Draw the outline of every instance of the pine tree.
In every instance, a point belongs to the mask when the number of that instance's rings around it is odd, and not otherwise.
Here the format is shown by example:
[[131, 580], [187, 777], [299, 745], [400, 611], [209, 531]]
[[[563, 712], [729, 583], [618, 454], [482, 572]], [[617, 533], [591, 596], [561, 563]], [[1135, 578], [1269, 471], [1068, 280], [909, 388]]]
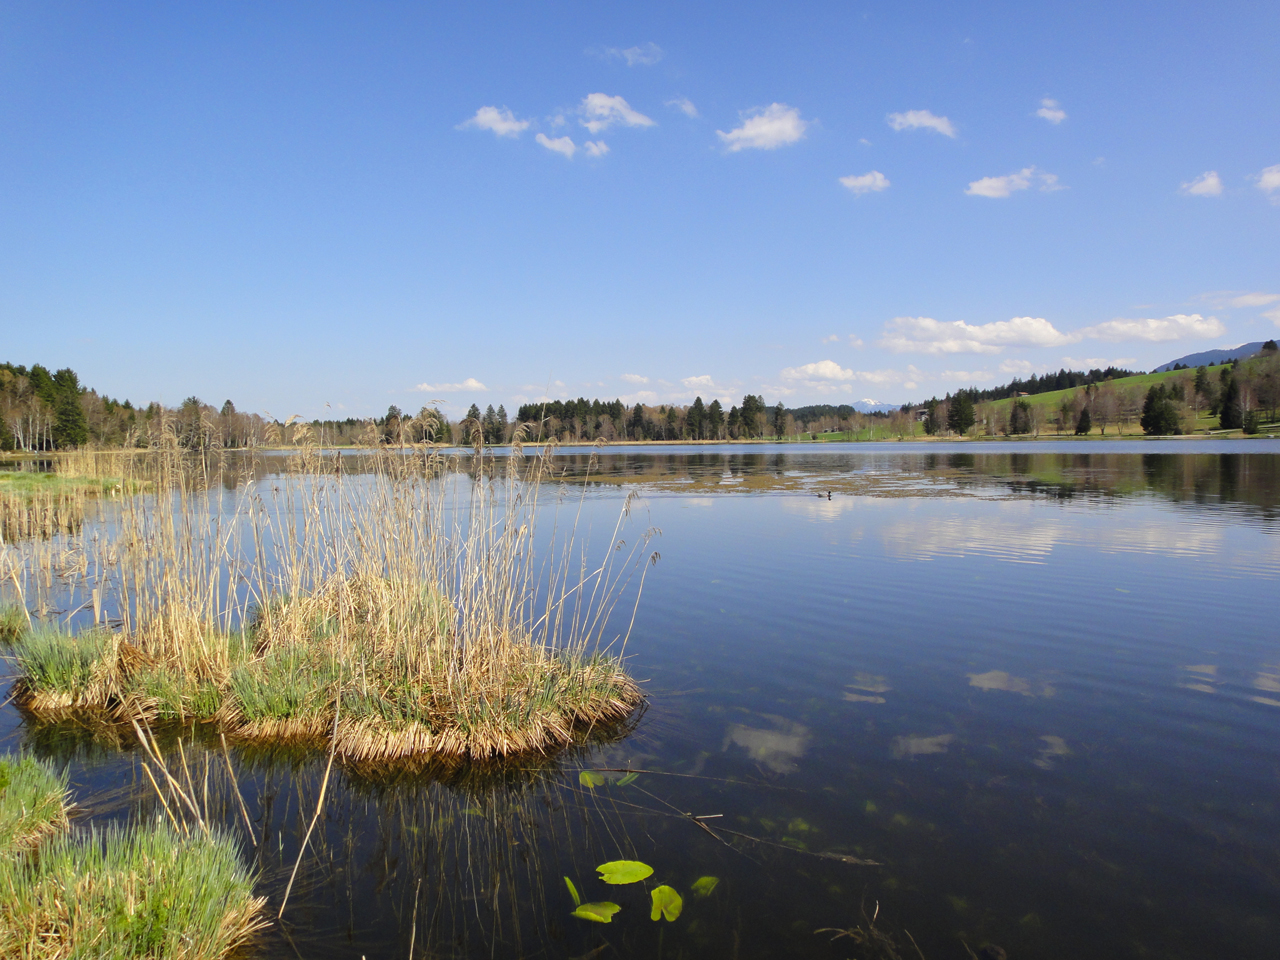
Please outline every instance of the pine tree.
[[711, 402], [707, 409], [707, 425], [711, 439], [720, 439], [721, 431], [725, 424], [725, 417], [722, 405], [717, 398]]
[[53, 433], [53, 439], [55, 446], [61, 449], [83, 445], [88, 441], [88, 423], [78, 394], [61, 393], [56, 400]]
[[1091, 416], [1088, 407], [1084, 407], [1081, 411], [1075, 429], [1075, 435], [1080, 436], [1089, 434], [1091, 430]]
[[1140, 423], [1145, 434], [1161, 436], [1175, 435], [1181, 432], [1177, 410], [1164, 384], [1156, 384], [1149, 389], [1145, 398]]
[[1243, 413], [1241, 409], [1239, 384], [1234, 376], [1230, 376], [1230, 368], [1224, 368], [1222, 380], [1223, 386], [1219, 402], [1219, 425], [1221, 429], [1240, 429], [1243, 425]]
[[948, 429], [955, 433], [964, 435], [976, 421], [976, 417], [973, 400], [969, 392], [963, 391], [958, 391], [950, 403], [947, 420]]
[[706, 413], [702, 399], [699, 395], [690, 407], [686, 415], [686, 425], [692, 439], [698, 440], [703, 439], [705, 431]]

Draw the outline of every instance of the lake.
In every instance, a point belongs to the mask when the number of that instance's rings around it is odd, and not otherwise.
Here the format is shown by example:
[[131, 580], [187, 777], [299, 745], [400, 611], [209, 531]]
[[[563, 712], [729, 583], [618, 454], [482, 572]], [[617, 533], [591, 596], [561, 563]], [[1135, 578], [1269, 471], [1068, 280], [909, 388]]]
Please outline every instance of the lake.
[[[882, 957], [836, 932], [871, 922], [907, 956], [956, 959], [995, 943], [1013, 958], [1274, 957], [1280, 928], [1280, 634], [1274, 608], [1280, 576], [1280, 441], [1250, 441], [869, 444], [622, 447], [559, 454], [561, 513], [579, 511], [593, 547], [605, 550], [622, 501], [634, 492], [630, 536], [659, 527], [626, 655], [649, 703], [625, 737], [547, 762], [503, 770], [455, 769], [384, 778], [338, 768], [280, 924], [265, 933], [255, 956], [404, 958], [419, 957]], [[207, 761], [212, 806], [245, 840], [274, 916], [317, 803], [325, 756], [230, 748], [244, 810], [228, 781], [221, 744], [199, 729], [186, 749], [196, 768]], [[137, 753], [68, 727], [32, 729], [10, 705], [0, 710], [2, 743], [67, 761], [85, 820], [124, 818], [155, 805]], [[646, 885], [605, 886], [594, 867], [619, 858], [641, 860], [685, 898], [678, 920], [652, 922]], [[568, 876], [583, 898], [622, 906], [609, 925], [574, 919]], [[110, 506], [82, 535], [110, 530]]]

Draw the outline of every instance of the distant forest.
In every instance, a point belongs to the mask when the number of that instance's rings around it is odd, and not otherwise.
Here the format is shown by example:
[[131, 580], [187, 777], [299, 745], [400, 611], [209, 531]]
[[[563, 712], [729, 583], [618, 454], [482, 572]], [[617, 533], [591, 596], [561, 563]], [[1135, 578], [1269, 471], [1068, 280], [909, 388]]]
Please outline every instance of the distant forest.
[[[911, 436], [921, 420], [927, 432], [941, 431], [951, 421], [970, 423], [975, 404], [1078, 387], [1094, 389], [1134, 372], [1113, 367], [1082, 372], [1065, 370], [1031, 377], [986, 390], [970, 389], [891, 411], [864, 413], [847, 404], [768, 405], [762, 396], [749, 394], [726, 410], [720, 400], [696, 398], [690, 405], [625, 405], [622, 401], [579, 398], [522, 404], [511, 418], [504, 406], [481, 408], [473, 403], [465, 416], [453, 422], [437, 408], [424, 407], [415, 414], [393, 406], [380, 418], [282, 422], [238, 411], [230, 399], [215, 407], [193, 396], [171, 409], [154, 402], [141, 406], [107, 397], [81, 384], [74, 370], [0, 363], [0, 450], [35, 452], [86, 446], [140, 448], [169, 445], [195, 449], [265, 447], [311, 442], [327, 445], [370, 445], [508, 443], [519, 429], [524, 442], [545, 441], [733, 440], [875, 430], [877, 435]], [[1094, 417], [1106, 417], [1105, 403], [1095, 403]], [[1115, 416], [1125, 417], [1130, 403]]]

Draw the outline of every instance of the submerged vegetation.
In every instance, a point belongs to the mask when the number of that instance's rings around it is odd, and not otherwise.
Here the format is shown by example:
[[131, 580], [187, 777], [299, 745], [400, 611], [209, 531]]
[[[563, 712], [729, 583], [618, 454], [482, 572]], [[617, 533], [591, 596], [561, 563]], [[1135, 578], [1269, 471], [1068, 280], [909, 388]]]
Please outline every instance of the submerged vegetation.
[[489, 759], [558, 749], [630, 716], [642, 695], [621, 664], [626, 632], [605, 638], [611, 612], [634, 571], [651, 530], [628, 552], [619, 536], [625, 509], [602, 563], [589, 565], [572, 531], [545, 542], [550, 557], [534, 557], [535, 517], [540, 487], [550, 474], [549, 451], [528, 461], [513, 455], [502, 471], [477, 451], [474, 470], [465, 480], [438, 455], [375, 454], [351, 477], [313, 445], [291, 459], [288, 477], [265, 491], [246, 483], [228, 509], [212, 499], [206, 461], [196, 470], [178, 451], [149, 459], [157, 495], [128, 498], [121, 505], [118, 536], [79, 573], [92, 600], [94, 626], [75, 632], [45, 626], [16, 639], [11, 653], [22, 671], [15, 692], [19, 706], [37, 720], [212, 721], [241, 740], [329, 744], [337, 756], [354, 762], [419, 758]]

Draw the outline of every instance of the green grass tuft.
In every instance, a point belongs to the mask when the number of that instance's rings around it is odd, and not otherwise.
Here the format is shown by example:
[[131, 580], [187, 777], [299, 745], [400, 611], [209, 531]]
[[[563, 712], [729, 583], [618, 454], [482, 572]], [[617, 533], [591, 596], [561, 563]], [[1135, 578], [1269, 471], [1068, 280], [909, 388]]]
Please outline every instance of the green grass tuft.
[[103, 659], [112, 643], [111, 634], [102, 630], [93, 630], [72, 636], [54, 628], [44, 628], [28, 632], [13, 645], [13, 654], [23, 672], [31, 693], [56, 696], [78, 700], [86, 695], [91, 685], [100, 672]]
[[31, 757], [0, 756], [0, 860], [11, 859], [13, 852], [33, 845], [45, 836], [66, 826], [67, 775]]
[[253, 897], [253, 878], [241, 861], [235, 841], [222, 833], [181, 835], [161, 821], [147, 826], [114, 827], [79, 837], [64, 836], [45, 843], [38, 857], [0, 861], [0, 956], [39, 960], [82, 958], [98, 960], [213, 960], [225, 956], [260, 927], [261, 900]]
[[17, 604], [0, 604], [0, 644], [10, 644], [21, 638], [30, 629], [25, 609]]

